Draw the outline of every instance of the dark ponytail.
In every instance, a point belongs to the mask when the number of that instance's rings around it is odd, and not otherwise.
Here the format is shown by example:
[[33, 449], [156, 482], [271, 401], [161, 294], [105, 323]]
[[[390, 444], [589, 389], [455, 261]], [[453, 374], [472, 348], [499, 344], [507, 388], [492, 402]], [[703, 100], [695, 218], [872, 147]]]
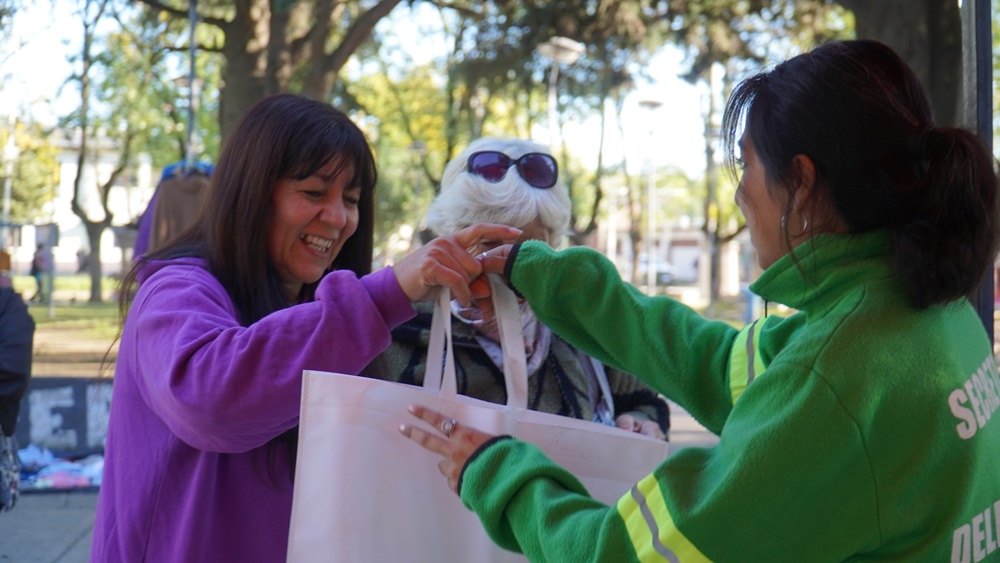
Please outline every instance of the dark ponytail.
[[917, 308], [948, 302], [972, 293], [992, 266], [998, 245], [997, 177], [994, 159], [980, 140], [967, 130], [952, 128], [928, 128], [918, 133], [910, 156], [920, 174], [917, 180], [899, 201], [898, 221], [889, 227], [892, 234], [891, 257], [893, 268]]

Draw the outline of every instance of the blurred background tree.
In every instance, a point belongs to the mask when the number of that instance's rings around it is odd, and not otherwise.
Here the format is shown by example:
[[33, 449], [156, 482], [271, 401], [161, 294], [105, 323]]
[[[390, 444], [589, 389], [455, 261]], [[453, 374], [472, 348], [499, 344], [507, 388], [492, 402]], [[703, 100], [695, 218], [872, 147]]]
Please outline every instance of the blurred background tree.
[[[425, 238], [420, 221], [437, 188], [444, 165], [470, 141], [483, 135], [533, 137], [551, 144], [574, 202], [570, 244], [594, 244], [600, 226], [614, 213], [624, 212], [631, 248], [641, 249], [649, 232], [643, 225], [688, 221], [702, 230], [707, 246], [710, 298], [718, 297], [718, 248], [739, 236], [744, 227], [733, 200], [734, 180], [719, 169], [718, 122], [727, 92], [741, 78], [829, 39], [859, 36], [884, 40], [903, 54], [929, 87], [940, 123], [956, 122], [961, 78], [961, 24], [955, 0], [636, 0], [478, 1], [456, 0], [165, 0], [77, 0], [72, 13], [87, 23], [87, 42], [74, 57], [74, 71], [64, 86], [79, 92], [79, 105], [58, 124], [78, 132], [81, 158], [91, 158], [101, 136], [121, 149], [117, 179], [133, 174], [139, 154], [149, 154], [156, 169], [191, 156], [213, 161], [227, 132], [250, 104], [269, 93], [293, 92], [328, 101], [347, 111], [370, 136], [380, 167], [377, 261], [387, 265]], [[606, 145], [637, 134], [621, 129], [624, 104], [649, 77], [649, 63], [667, 47], [683, 53], [681, 75], [703, 94], [701, 135], [705, 162], [700, 177], [688, 177], [653, 160], [641, 167], [643, 155], [611, 156]], [[52, 192], [52, 176], [37, 172], [15, 182], [16, 217], [38, 218]], [[43, 147], [51, 131], [16, 115], [25, 157], [18, 162], [17, 173], [52, 162]], [[595, 119], [599, 133], [572, 146], [591, 144], [593, 157], [579, 155], [567, 141], [564, 126]], [[573, 63], [558, 63], [543, 48], [556, 36], [577, 42], [584, 50]], [[9, 29], [27, 0], [0, 0], [0, 37]], [[108, 214], [81, 215], [93, 237], [115, 219]], [[397, 30], [402, 22], [420, 22], [417, 36], [400, 37]], [[638, 251], [626, 270], [634, 281], [642, 282]], [[670, 194], [666, 207], [646, 199], [655, 192]], [[102, 186], [77, 186], [77, 190], [109, 191], [116, 178]], [[193, 124], [187, 123], [188, 93], [193, 93]], [[190, 13], [196, 14], [192, 46]]]

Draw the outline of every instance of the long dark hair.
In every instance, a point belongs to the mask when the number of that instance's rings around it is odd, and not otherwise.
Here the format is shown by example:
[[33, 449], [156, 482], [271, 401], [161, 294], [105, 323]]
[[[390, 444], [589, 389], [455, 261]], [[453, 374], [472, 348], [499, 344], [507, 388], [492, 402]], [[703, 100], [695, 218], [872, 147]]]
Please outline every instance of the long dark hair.
[[[266, 227], [272, 210], [272, 198], [277, 181], [283, 178], [306, 179], [337, 158], [341, 169], [353, 169], [353, 185], [361, 186], [357, 230], [345, 243], [329, 270], [349, 270], [360, 276], [371, 272], [374, 229], [374, 194], [377, 177], [374, 158], [364, 134], [344, 113], [326, 103], [290, 94], [279, 94], [260, 100], [243, 115], [223, 146], [199, 217], [192, 226], [162, 248], [143, 256], [123, 276], [120, 287], [120, 316], [123, 325], [134, 295], [138, 272], [149, 262], [184, 257], [199, 257], [207, 260], [209, 270], [226, 290], [233, 302], [241, 325], [247, 326], [276, 311], [292, 305], [268, 256]], [[285, 444], [294, 463], [297, 441], [297, 427], [270, 441], [268, 449], [268, 471], [275, 483], [274, 463], [279, 445]], [[312, 301], [317, 282], [303, 286], [298, 302]]]
[[[891, 233], [891, 259], [894, 272], [917, 308], [944, 303], [972, 293], [993, 263], [998, 243], [996, 166], [988, 148], [971, 132], [958, 128], [935, 126], [928, 96], [914, 73], [891, 48], [870, 39], [829, 43], [742, 82], [733, 92], [724, 113], [722, 134], [729, 170], [735, 170], [737, 138], [744, 125], [765, 169], [769, 187], [791, 193], [798, 181], [792, 162], [795, 155], [807, 155], [816, 166], [816, 189], [824, 193], [813, 201], [829, 201], [854, 234], [884, 228]], [[793, 198], [787, 196], [786, 213], [791, 211]]]

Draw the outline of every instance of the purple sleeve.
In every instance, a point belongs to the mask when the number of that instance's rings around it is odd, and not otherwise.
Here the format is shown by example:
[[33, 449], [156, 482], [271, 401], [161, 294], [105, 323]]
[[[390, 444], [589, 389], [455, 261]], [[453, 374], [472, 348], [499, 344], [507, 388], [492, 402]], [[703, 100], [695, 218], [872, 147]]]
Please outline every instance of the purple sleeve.
[[126, 323], [121, 346], [133, 350], [136, 382], [148, 405], [177, 436], [195, 448], [223, 452], [242, 452], [259, 446], [298, 424], [302, 371], [306, 369], [355, 374], [390, 344], [390, 330], [415, 314], [389, 267], [359, 279], [351, 272], [331, 272], [317, 287], [316, 301], [278, 311], [247, 327], [239, 326], [229, 296], [207, 271], [198, 267], [164, 267], [141, 286]]

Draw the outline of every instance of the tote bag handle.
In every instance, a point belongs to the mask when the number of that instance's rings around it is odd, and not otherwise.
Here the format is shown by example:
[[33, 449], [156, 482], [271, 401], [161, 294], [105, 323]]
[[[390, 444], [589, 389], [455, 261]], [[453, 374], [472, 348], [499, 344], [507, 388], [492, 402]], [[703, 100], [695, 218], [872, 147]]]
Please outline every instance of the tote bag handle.
[[[520, 313], [516, 297], [497, 274], [488, 274], [503, 354], [503, 369], [507, 395], [507, 406], [515, 411], [527, 409], [527, 372]], [[448, 289], [442, 289], [434, 306], [424, 382], [424, 388], [433, 392], [440, 392], [441, 396], [455, 396], [457, 392], [456, 374], [452, 341], [450, 295]], [[435, 362], [433, 358], [443, 358]]]

